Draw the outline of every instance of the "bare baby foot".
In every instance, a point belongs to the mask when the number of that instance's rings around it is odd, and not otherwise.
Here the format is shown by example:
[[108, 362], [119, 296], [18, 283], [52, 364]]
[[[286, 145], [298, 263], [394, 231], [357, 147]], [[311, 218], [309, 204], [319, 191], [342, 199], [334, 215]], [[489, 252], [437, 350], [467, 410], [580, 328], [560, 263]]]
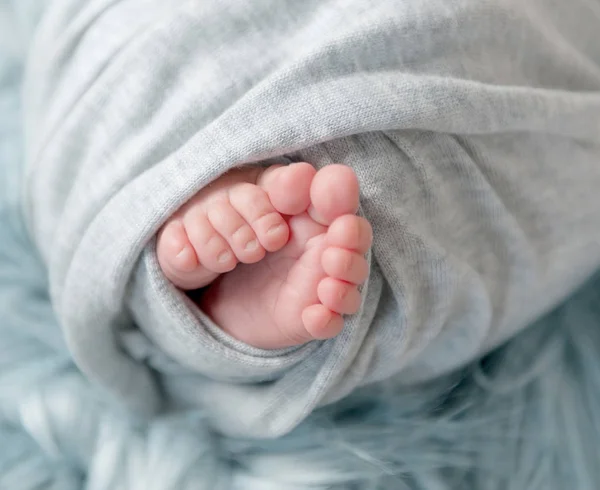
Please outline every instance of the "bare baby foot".
[[358, 287], [368, 276], [368, 266], [364, 256], [372, 242], [372, 232], [368, 221], [355, 215], [358, 205], [358, 182], [352, 170], [341, 165], [331, 165], [317, 172], [310, 165], [301, 163], [283, 167], [242, 169], [230, 172], [199, 193], [170, 219], [160, 232], [157, 247], [159, 262], [166, 276], [176, 285], [185, 290], [205, 289], [199, 299], [200, 306], [221, 328], [235, 338], [259, 348], [274, 349], [297, 345], [313, 340], [335, 337], [343, 327], [342, 315], [357, 312], [361, 301]]

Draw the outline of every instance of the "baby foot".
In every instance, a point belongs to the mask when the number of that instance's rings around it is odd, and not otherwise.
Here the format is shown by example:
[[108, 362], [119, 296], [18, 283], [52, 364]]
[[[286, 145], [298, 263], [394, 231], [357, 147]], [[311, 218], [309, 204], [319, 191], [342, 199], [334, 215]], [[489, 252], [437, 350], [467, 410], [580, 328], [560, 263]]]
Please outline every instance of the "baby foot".
[[[260, 261], [251, 265], [241, 264], [234, 270], [221, 276], [202, 293], [198, 300], [200, 307], [225, 331], [238, 340], [262, 349], [274, 349], [299, 345], [315, 339], [325, 339], [335, 337], [343, 327], [342, 315], [356, 313], [362, 301], [357, 286], [366, 280], [369, 270], [364, 255], [372, 244], [372, 231], [368, 222], [354, 214], [358, 208], [359, 192], [357, 178], [350, 168], [340, 165], [331, 165], [320, 170], [310, 181], [309, 191], [310, 203], [305, 211], [297, 213], [288, 220], [289, 241], [276, 252], [268, 254]], [[289, 194], [290, 198], [300, 202], [299, 194]], [[273, 190], [267, 183], [264, 188], [269, 196]], [[280, 210], [284, 195], [274, 206]], [[296, 192], [304, 189], [304, 180]]]
[[286, 166], [273, 166], [266, 169], [254, 167], [231, 171], [197, 194], [171, 217], [159, 232], [157, 244], [158, 261], [167, 278], [182, 290], [194, 290], [207, 286], [221, 274], [233, 270], [239, 262], [250, 264], [260, 261], [266, 253], [279, 250], [287, 243], [289, 236], [289, 227], [282, 215], [293, 215], [306, 211], [310, 202], [310, 186], [317, 170], [305, 162]]

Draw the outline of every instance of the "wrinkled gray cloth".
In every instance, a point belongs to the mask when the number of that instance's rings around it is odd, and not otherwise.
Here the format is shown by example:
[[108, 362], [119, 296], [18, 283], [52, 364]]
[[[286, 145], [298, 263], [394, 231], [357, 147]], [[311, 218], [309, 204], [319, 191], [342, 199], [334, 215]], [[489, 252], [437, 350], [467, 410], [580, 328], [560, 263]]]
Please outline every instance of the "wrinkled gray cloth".
[[[267, 1], [57, 0], [48, 2], [30, 46], [25, 93], [28, 161], [24, 203], [30, 231], [49, 269], [52, 299], [74, 359], [87, 375], [132, 408], [149, 415], [162, 408], [203, 406], [217, 427], [232, 435], [272, 437], [289, 431], [316, 407], [338, 399], [361, 385], [394, 376], [406, 384], [426, 380], [453, 369], [496, 346], [556, 304], [598, 268], [600, 257], [600, 6], [597, 0], [275, 0]], [[280, 351], [264, 351], [246, 346], [226, 336], [188, 299], [168, 283], [156, 263], [154, 235], [166, 218], [193, 194], [232, 167], [276, 158], [309, 161], [318, 167], [340, 161], [355, 169], [362, 185], [361, 211], [374, 226], [375, 241], [369, 257], [371, 272], [360, 313], [348, 318], [343, 333], [335, 339]]]

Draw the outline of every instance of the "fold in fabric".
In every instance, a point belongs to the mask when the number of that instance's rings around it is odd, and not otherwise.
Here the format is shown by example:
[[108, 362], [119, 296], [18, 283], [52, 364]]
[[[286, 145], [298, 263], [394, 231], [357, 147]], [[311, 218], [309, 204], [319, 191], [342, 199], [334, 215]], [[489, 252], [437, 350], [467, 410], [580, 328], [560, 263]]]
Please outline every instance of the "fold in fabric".
[[[394, 376], [407, 384], [426, 380], [460, 367], [513, 335], [569, 294], [596, 270], [600, 261], [600, 42], [600, 13], [596, 0], [557, 1], [475, 0], [372, 0], [266, 1], [256, 2], [125, 0], [66, 0], [49, 2], [31, 40], [25, 86], [27, 162], [24, 205], [29, 229], [49, 270], [51, 297], [71, 354], [83, 372], [132, 409], [148, 415], [165, 408], [203, 406], [218, 429], [237, 436], [273, 437], [290, 431], [317, 407], [341, 398], [359, 386]], [[269, 163], [278, 157], [323, 166], [338, 161], [354, 168], [361, 183], [361, 212], [373, 224], [375, 241], [368, 257], [371, 269], [360, 312], [349, 317], [339, 338], [281, 351], [262, 351], [230, 339], [185, 296], [168, 283], [157, 265], [153, 237], [163, 222], [193, 194], [230, 169], [252, 163]]]

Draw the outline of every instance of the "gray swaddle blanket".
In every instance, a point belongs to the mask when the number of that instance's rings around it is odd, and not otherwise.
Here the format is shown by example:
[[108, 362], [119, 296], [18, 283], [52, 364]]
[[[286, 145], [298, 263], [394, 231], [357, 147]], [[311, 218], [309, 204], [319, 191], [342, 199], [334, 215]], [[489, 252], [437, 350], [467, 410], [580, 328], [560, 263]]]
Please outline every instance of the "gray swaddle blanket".
[[[73, 357], [86, 374], [132, 408], [147, 413], [166, 407], [204, 407], [216, 426], [233, 435], [271, 437], [290, 430], [317, 406], [339, 399], [360, 385], [395, 376], [409, 384], [455, 369], [503, 341], [566, 296], [598, 267], [600, 258], [600, 5], [596, 0], [357, 0], [263, 1], [57, 0], [49, 2], [31, 42], [25, 92], [28, 161], [25, 210], [30, 230], [49, 269], [51, 296]], [[318, 167], [338, 161], [355, 168], [361, 183], [361, 211], [373, 224], [375, 241], [369, 257], [371, 272], [360, 313], [349, 317], [339, 338], [280, 351], [257, 350], [227, 337], [164, 278], [157, 264], [153, 236], [168, 216], [197, 191], [234, 166], [283, 158], [289, 161], [307, 160]]]

